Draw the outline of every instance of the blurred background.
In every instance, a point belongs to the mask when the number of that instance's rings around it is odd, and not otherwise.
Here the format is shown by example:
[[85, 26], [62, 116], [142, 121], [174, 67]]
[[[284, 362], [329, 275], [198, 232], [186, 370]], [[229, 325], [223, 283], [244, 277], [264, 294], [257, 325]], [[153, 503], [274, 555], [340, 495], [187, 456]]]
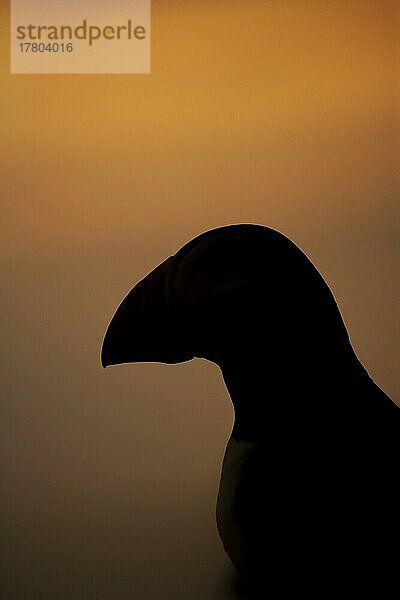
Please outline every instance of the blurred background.
[[398, 279], [399, 253], [398, 163], [399, 155], [399, 3], [395, 0], [306, 0], [302, 1], [208, 0], [152, 0], [152, 75], [9, 75], [9, 6], [0, 0], [1, 86], [0, 184], [1, 188], [1, 412], [1, 598], [5, 600], [55, 600], [218, 599], [238, 598], [233, 572], [218, 538], [214, 515], [221, 462], [234, 415], [217, 367], [200, 359], [183, 365], [127, 365], [103, 370], [98, 360], [103, 333], [117, 305], [134, 283], [192, 237], [212, 227], [239, 222], [261, 223], [277, 229], [296, 242], [316, 265], [333, 290], [358, 355], [377, 384], [400, 403], [398, 371], [399, 358]]

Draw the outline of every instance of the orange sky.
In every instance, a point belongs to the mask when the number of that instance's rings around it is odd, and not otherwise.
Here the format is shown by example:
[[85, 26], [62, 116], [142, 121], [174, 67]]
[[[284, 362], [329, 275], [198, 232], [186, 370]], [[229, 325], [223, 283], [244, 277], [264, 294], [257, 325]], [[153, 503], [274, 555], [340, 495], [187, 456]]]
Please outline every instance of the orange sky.
[[[136, 281], [192, 237], [209, 228], [236, 222], [256, 222], [283, 231], [307, 253], [333, 290], [358, 355], [378, 384], [400, 404], [398, 290], [399, 238], [399, 182], [396, 170], [399, 154], [399, 2], [383, 0], [226, 1], [152, 0], [152, 75], [9, 75], [8, 1], [0, 0], [0, 174], [2, 227], [0, 249], [3, 352], [0, 373], [4, 395], [1, 424], [7, 550], [15, 576], [4, 583], [12, 600], [26, 599], [32, 588], [39, 598], [60, 598], [60, 583], [67, 598], [128, 598], [133, 585], [137, 598], [180, 597], [172, 570], [181, 564], [180, 577], [202, 598], [217, 599], [210, 587], [223, 555], [213, 524], [214, 499], [222, 454], [233, 415], [217, 368], [200, 360], [173, 367], [154, 365], [126, 366], [102, 371], [99, 362], [100, 345], [107, 323], [120, 300]], [[140, 539], [145, 553], [137, 557], [132, 549]], [[163, 516], [166, 504], [172, 516], [167, 525]]]
[[[119, 236], [148, 235], [152, 225], [167, 236], [186, 236], [223, 221], [252, 220], [275, 222], [311, 221], [313, 213], [318, 219], [347, 218], [359, 211], [370, 216], [392, 202], [386, 183], [393, 175], [395, 88], [396, 2], [318, 1], [298, 2], [153, 2], [152, 72], [150, 76], [87, 75], [53, 76], [9, 76], [7, 47], [2, 49], [2, 144], [1, 163], [6, 187], [5, 212], [11, 237], [5, 245], [14, 244], [22, 253], [27, 245], [43, 253], [61, 240], [68, 245], [83, 241], [96, 245]], [[7, 20], [6, 2], [2, 2], [3, 28]]]

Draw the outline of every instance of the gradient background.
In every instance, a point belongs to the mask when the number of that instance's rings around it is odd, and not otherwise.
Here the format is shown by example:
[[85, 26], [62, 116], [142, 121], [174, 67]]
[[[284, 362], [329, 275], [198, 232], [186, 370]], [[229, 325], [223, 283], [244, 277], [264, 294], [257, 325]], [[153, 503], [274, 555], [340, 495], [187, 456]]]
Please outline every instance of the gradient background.
[[399, 5], [398, 1], [227, 1], [152, 0], [152, 75], [9, 75], [9, 3], [1, 0], [1, 156], [2, 220], [1, 243], [1, 429], [2, 600], [234, 599], [232, 570], [217, 536], [214, 513], [221, 461], [234, 416], [217, 367], [200, 359], [180, 366], [130, 365], [102, 370], [98, 359], [103, 334], [115, 307], [136, 281], [192, 237], [209, 228], [235, 222], [256, 222], [277, 228], [301, 246], [328, 281], [338, 301], [356, 351], [375, 381], [398, 402], [399, 323], [397, 314], [399, 250], [398, 178], [395, 167], [399, 157], [398, 112]]

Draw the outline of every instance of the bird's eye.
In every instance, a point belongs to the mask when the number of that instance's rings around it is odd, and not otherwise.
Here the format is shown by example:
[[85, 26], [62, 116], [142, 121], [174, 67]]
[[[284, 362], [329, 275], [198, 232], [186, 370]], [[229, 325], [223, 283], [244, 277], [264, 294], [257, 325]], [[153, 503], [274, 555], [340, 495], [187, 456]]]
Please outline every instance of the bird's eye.
[[179, 262], [174, 277], [173, 296], [180, 309], [196, 310], [196, 314], [224, 320], [233, 315], [239, 308], [243, 309], [258, 296], [258, 287], [260, 279], [261, 265], [261, 258], [257, 251], [257, 247], [247, 241], [234, 236], [224, 236], [220, 235], [203, 241], [189, 251]]
[[211, 284], [222, 285], [232, 282], [233, 283], [239, 279], [251, 277], [259, 271], [260, 267], [260, 259], [255, 246], [235, 236], [218, 236], [205, 241], [191, 251], [183, 260], [181, 266], [187, 276], [194, 281], [200, 279]]

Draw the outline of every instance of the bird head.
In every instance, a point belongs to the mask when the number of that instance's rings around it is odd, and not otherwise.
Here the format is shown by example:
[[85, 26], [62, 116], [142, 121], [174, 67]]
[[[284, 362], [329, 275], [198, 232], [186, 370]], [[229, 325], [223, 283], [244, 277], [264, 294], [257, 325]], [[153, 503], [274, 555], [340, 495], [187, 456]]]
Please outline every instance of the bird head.
[[251, 358], [253, 354], [267, 356], [295, 353], [304, 341], [304, 337], [318, 330], [318, 315], [330, 311], [337, 322], [341, 321], [333, 296], [318, 272], [297, 246], [281, 234], [269, 228], [255, 225], [233, 225], [206, 232], [185, 245], [177, 253], [166, 260], [133, 287], [117, 309], [107, 329], [102, 348], [102, 366], [134, 362], [180, 363], [200, 356], [221, 365], [233, 355]]

